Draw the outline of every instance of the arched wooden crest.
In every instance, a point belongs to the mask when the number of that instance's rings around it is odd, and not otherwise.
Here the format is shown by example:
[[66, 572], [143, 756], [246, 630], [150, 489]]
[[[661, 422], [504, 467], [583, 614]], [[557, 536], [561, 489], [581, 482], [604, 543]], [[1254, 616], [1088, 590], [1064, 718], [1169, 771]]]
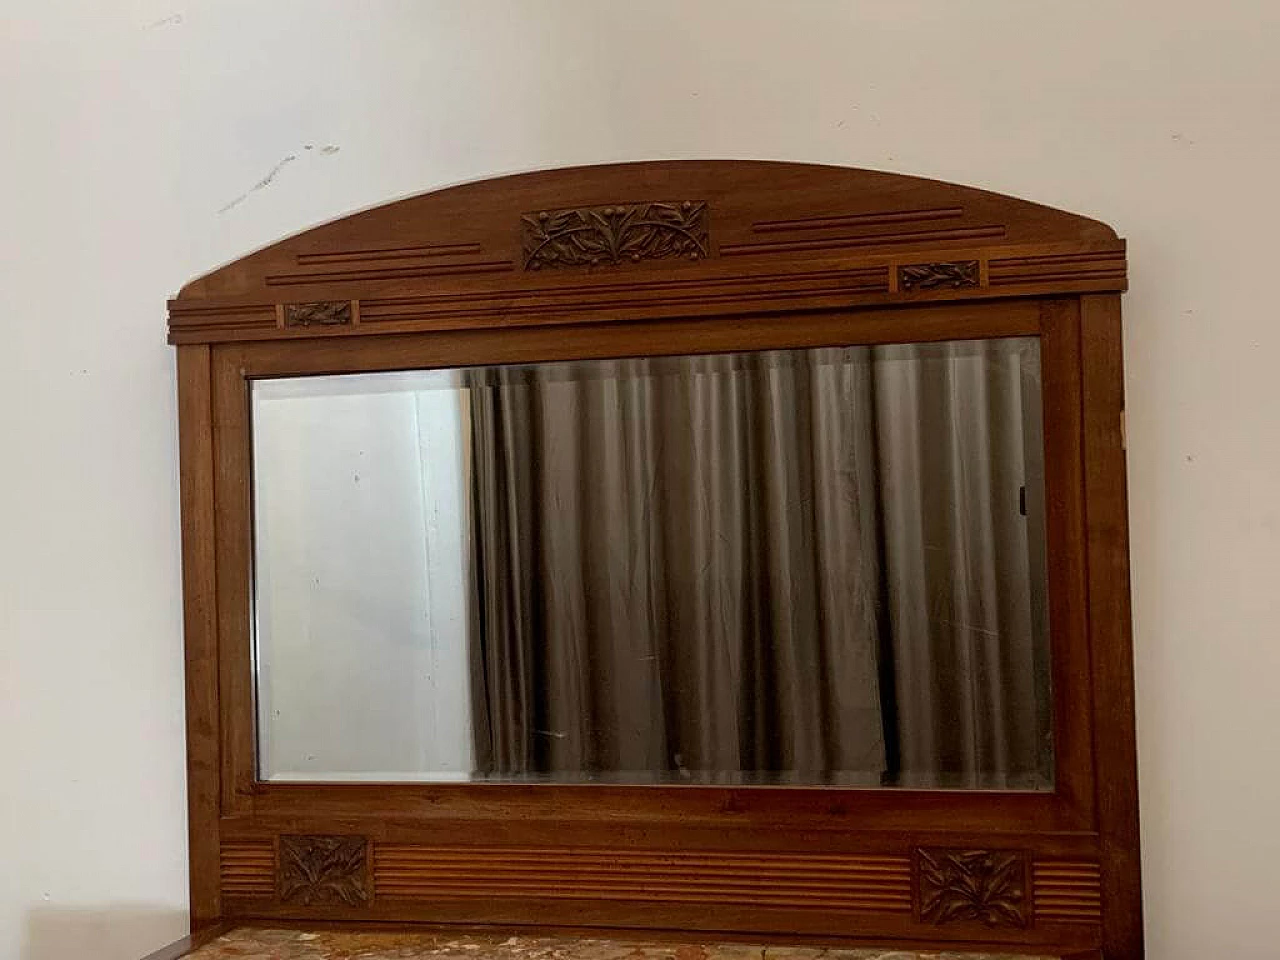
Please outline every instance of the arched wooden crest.
[[[670, 161], [588, 167], [516, 175], [443, 189], [346, 217], [271, 245], [188, 284], [169, 304], [169, 341], [177, 345], [182, 479], [192, 917], [639, 927], [836, 938], [871, 944], [991, 945], [1068, 956], [1137, 960], [1142, 956], [1118, 295], [1126, 286], [1125, 243], [1105, 224], [1003, 195], [911, 177], [836, 167], [753, 161]], [[469, 784], [291, 784], [255, 780], [249, 581], [251, 547], [249, 380], [256, 377], [554, 359], [1012, 335], [1041, 337], [1048, 474], [1056, 779], [1052, 794], [845, 789]]]
[[1098, 222], [1006, 196], [912, 177], [838, 167], [750, 161], [673, 161], [574, 168], [511, 176], [443, 189], [344, 218], [279, 242], [187, 285], [170, 304], [170, 341], [177, 343], [394, 333], [500, 326], [644, 319], [1064, 293], [1117, 292], [1125, 287], [1125, 245], [1110, 228]]

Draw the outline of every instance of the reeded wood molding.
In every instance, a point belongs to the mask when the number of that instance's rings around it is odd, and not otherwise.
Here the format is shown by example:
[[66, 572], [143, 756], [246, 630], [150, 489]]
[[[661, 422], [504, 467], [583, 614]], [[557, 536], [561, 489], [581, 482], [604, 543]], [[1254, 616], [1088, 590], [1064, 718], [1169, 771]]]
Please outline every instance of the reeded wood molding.
[[961, 921], [976, 921], [991, 927], [1007, 926], [1018, 928], [1027, 926], [1026, 891], [1026, 857], [1021, 851], [922, 848], [916, 850], [915, 858], [918, 910], [921, 920], [940, 925]]
[[1031, 867], [1034, 913], [1037, 922], [1052, 922], [1101, 924], [1101, 870], [1098, 862], [1074, 860], [1036, 860]]
[[[170, 341], [181, 343], [366, 335], [489, 326], [583, 323], [692, 316], [755, 315], [783, 310], [832, 309], [924, 301], [1121, 291], [1126, 287], [1124, 242], [1095, 221], [997, 194], [898, 175], [823, 166], [745, 161], [673, 161], [579, 168], [513, 176], [442, 190], [353, 215], [283, 241], [191, 283], [170, 304]], [[350, 321], [343, 308], [327, 314], [304, 307], [351, 303]]]
[[750, 906], [901, 915], [911, 914], [911, 864], [907, 856], [771, 854], [698, 851], [585, 848], [452, 847], [377, 843], [374, 848], [373, 884], [378, 902], [465, 899], [537, 898], [559, 900]]
[[279, 895], [281, 901], [306, 906], [331, 904], [360, 905], [370, 900], [370, 886], [368, 880], [368, 843], [366, 838], [357, 836], [280, 836]]
[[275, 893], [277, 869], [275, 843], [270, 838], [249, 840], [223, 840], [220, 850], [220, 884], [222, 896], [236, 898], [272, 897]]
[[754, 316], [788, 310], [872, 307], [902, 302], [938, 302], [1095, 292], [1124, 286], [1125, 255], [1122, 249], [1099, 254], [1070, 252], [1035, 257], [975, 258], [982, 281], [903, 286], [901, 271], [910, 266], [885, 257], [864, 261], [812, 261], [781, 270], [757, 269], [747, 272], [714, 268], [712, 260], [701, 264], [697, 275], [622, 276], [616, 272], [554, 283], [535, 282], [549, 273], [529, 274], [534, 280], [519, 289], [482, 287], [459, 292], [433, 286], [416, 293], [402, 286], [351, 302], [359, 323], [285, 328], [277, 317], [283, 306], [271, 303], [222, 303], [178, 300], [170, 302], [170, 341], [178, 344], [413, 332], [520, 326], [634, 321], [695, 316]]
[[[915, 936], [975, 936], [974, 930], [1004, 930], [1036, 937], [1035, 942], [1084, 942], [1097, 937], [1101, 922], [1100, 866], [1096, 857], [1032, 858], [1021, 851], [980, 848], [917, 848], [912, 854], [884, 851], [832, 854], [601, 847], [453, 846], [421, 842], [366, 842], [360, 837], [283, 837], [277, 838], [285, 857], [280, 866], [280, 889], [276, 890], [275, 840], [254, 838], [223, 840], [223, 895], [242, 916], [320, 917], [335, 909], [352, 918], [378, 904], [377, 917], [428, 917], [447, 904], [464, 915], [470, 903], [483, 912], [493, 905], [536, 901], [549, 904], [632, 904], [636, 909], [785, 910], [901, 930], [916, 929]], [[290, 869], [300, 874], [291, 887], [283, 884]]]

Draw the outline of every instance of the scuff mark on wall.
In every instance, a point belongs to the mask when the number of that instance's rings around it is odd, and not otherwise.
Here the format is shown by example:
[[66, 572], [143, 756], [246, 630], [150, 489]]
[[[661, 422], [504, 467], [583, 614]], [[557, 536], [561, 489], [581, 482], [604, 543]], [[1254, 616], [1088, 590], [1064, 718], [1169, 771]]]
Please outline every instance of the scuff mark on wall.
[[179, 13], [155, 21], [147, 25], [145, 29], [149, 30], [161, 27], [178, 25], [184, 22], [183, 14]]
[[290, 154], [281, 160], [260, 180], [248, 190], [218, 210], [218, 214], [224, 214], [244, 201], [253, 193], [265, 188], [270, 185], [287, 165], [297, 159], [296, 155]]
[[[283, 158], [259, 181], [248, 190], [220, 208], [218, 214], [224, 214], [248, 199], [252, 194], [269, 186], [286, 166], [298, 159], [297, 154], [289, 154]], [[319, 154], [325, 156], [331, 156], [337, 153], [340, 149], [338, 145], [329, 144], [319, 149]], [[302, 150], [311, 152], [314, 148], [314, 144], [305, 144]]]

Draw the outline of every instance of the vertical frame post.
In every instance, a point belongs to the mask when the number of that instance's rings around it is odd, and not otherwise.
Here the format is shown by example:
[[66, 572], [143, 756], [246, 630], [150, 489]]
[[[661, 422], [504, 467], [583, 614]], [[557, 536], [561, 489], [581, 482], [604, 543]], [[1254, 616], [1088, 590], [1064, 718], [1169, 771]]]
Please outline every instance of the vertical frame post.
[[1124, 395], [1120, 301], [1119, 294], [1081, 296], [1082, 355], [1090, 633], [1093, 662], [1093, 694], [1096, 719], [1094, 749], [1103, 900], [1103, 953], [1107, 960], [1136, 960], [1143, 955], [1134, 687], [1125, 454], [1123, 424]]
[[214, 461], [212, 435], [211, 350], [206, 344], [177, 347], [177, 361], [182, 557], [184, 604], [190, 909], [192, 930], [216, 921], [221, 913], [219, 869], [219, 784], [220, 778], [216, 562], [215, 553]]

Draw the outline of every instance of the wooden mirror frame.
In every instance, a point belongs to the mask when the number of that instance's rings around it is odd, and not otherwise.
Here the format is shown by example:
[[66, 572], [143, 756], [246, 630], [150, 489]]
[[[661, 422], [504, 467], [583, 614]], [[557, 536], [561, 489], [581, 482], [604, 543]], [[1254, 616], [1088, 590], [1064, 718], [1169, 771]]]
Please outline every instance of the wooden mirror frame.
[[[272, 245], [189, 284], [169, 305], [169, 341], [177, 346], [181, 461], [192, 918], [196, 926], [221, 918], [645, 928], [816, 937], [872, 943], [1076, 951], [1134, 960], [1142, 951], [1123, 425], [1120, 300], [1126, 281], [1125, 244], [1100, 222], [992, 193], [904, 176], [835, 167], [744, 161], [671, 161], [588, 167], [511, 176], [444, 189], [346, 217]], [[255, 777], [250, 621], [251, 536], [248, 380], [262, 377], [583, 358], [1032, 335], [1042, 338], [1056, 789], [1043, 793], [816, 787], [263, 783]]]

